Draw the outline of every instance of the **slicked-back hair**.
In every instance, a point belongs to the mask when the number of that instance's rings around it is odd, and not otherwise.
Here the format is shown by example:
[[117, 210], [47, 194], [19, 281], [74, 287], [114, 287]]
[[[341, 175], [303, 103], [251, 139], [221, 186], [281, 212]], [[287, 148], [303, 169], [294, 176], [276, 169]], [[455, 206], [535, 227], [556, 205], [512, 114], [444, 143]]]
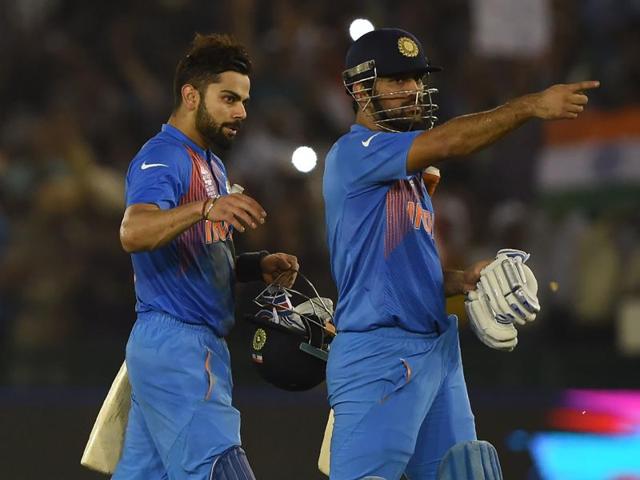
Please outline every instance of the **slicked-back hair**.
[[182, 103], [182, 87], [186, 84], [191, 84], [203, 95], [205, 87], [218, 81], [221, 73], [228, 71], [234, 71], [246, 75], [251, 73], [251, 61], [245, 47], [236, 41], [232, 36], [224, 34], [212, 34], [204, 35], [197, 33], [189, 49], [177, 65], [174, 80], [174, 111], [178, 109]]

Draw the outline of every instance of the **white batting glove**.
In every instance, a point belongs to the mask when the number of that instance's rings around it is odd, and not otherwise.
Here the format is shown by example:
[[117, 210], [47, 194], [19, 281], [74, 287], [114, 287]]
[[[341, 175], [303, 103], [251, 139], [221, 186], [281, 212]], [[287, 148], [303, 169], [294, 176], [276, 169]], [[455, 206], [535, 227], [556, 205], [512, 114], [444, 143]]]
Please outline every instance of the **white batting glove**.
[[537, 296], [538, 286], [537, 281], [533, 273], [525, 263], [530, 255], [520, 250], [510, 249], [503, 249], [498, 252], [494, 261], [482, 269], [476, 290], [469, 292], [465, 302], [465, 306], [472, 328], [480, 340], [491, 348], [510, 351], [517, 345], [517, 331], [513, 324], [523, 325], [534, 320], [540, 308]]
[[535, 320], [540, 308], [537, 296], [538, 286], [537, 281], [532, 271], [525, 263], [530, 255], [520, 250], [508, 249], [503, 249], [498, 252], [494, 261], [483, 269], [478, 284], [478, 292], [480, 296], [485, 295], [489, 300], [491, 308], [495, 314], [497, 322], [506, 323], [516, 322], [519, 326]]
[[502, 323], [497, 321], [495, 312], [491, 308], [490, 303], [487, 297], [479, 294], [478, 290], [468, 292], [465, 307], [472, 329], [476, 335], [483, 343], [491, 348], [506, 351], [512, 351], [516, 346], [518, 342], [518, 332], [512, 323]]

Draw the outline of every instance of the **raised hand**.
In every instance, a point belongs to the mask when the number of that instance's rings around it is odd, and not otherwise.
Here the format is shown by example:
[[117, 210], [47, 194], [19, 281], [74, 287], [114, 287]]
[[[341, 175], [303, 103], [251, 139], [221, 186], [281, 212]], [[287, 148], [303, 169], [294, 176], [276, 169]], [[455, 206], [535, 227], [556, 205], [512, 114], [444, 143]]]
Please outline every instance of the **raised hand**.
[[560, 84], [554, 85], [541, 92], [532, 95], [533, 99], [534, 116], [545, 120], [558, 119], [575, 119], [584, 110], [584, 106], [588, 103], [588, 98], [584, 91], [600, 87], [600, 81], [584, 81], [570, 84]]
[[242, 193], [235, 193], [228, 195], [224, 195], [211, 201], [215, 201], [212, 207], [205, 206], [206, 219], [211, 221], [218, 222], [223, 221], [232, 226], [239, 232], [243, 232], [248, 228], [254, 229], [265, 222], [266, 213], [260, 204], [252, 198]]

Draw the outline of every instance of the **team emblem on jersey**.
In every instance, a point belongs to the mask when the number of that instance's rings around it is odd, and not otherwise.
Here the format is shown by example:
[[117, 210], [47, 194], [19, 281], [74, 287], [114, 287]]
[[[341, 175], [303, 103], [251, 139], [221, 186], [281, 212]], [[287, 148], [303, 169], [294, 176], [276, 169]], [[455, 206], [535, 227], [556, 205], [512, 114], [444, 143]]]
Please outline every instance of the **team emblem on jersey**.
[[201, 178], [208, 196], [213, 197], [222, 192], [218, 192], [218, 189], [214, 180], [214, 178], [209, 168], [200, 161], [200, 176]]
[[408, 37], [402, 37], [398, 39], [398, 48], [401, 54], [407, 57], [416, 57], [419, 52], [418, 46], [415, 41]]
[[259, 351], [263, 348], [266, 343], [267, 337], [266, 331], [262, 328], [258, 328], [255, 333], [253, 339], [252, 345], [254, 350]]

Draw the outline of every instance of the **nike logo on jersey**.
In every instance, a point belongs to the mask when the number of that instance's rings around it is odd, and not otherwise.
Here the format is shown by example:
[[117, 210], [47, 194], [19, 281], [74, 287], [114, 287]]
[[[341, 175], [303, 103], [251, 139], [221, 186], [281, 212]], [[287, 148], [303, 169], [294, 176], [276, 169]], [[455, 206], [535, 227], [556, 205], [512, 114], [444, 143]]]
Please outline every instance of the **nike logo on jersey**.
[[379, 132], [372, 135], [372, 136], [367, 139], [362, 141], [362, 145], [366, 148], [368, 147], [370, 143], [373, 138], [383, 132]]
[[168, 165], [160, 163], [151, 163], [147, 164], [145, 160], [140, 167], [143, 170], [145, 170], [149, 168], [158, 167], [167, 167], [168, 169]]

